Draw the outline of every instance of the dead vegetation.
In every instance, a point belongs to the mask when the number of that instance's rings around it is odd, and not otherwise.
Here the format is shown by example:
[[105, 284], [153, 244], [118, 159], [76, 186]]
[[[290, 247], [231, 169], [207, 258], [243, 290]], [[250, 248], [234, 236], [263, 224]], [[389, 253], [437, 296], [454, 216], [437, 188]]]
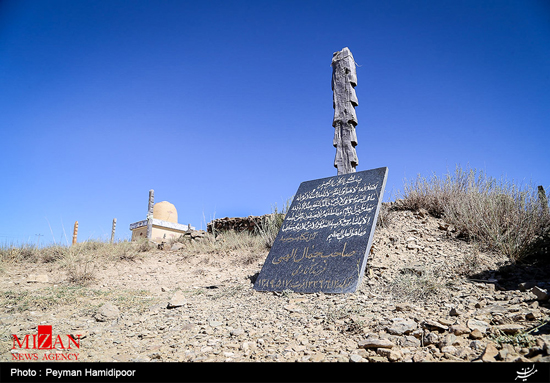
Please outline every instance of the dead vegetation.
[[522, 187], [504, 179], [498, 180], [475, 170], [467, 170], [457, 167], [453, 175], [449, 173], [442, 178], [433, 175], [429, 180], [419, 175], [416, 180], [405, 185], [403, 199], [398, 201], [394, 208], [416, 211], [423, 208], [435, 217], [441, 218], [455, 227], [463, 238], [478, 243], [484, 250], [499, 252], [509, 257], [512, 262], [517, 262], [534, 253], [544, 251], [548, 257], [547, 247], [550, 237], [550, 218], [547, 199], [541, 196], [540, 190], [531, 185]]

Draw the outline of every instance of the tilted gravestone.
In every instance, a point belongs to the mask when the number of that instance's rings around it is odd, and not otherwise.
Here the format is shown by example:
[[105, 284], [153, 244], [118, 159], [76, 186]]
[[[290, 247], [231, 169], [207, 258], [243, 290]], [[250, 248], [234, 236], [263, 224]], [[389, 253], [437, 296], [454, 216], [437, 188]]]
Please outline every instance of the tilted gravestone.
[[333, 70], [332, 81], [334, 114], [333, 125], [335, 132], [333, 143], [337, 150], [334, 165], [337, 169], [338, 176], [303, 182], [300, 186], [254, 286], [257, 291], [280, 291], [289, 290], [305, 293], [319, 292], [332, 293], [345, 293], [357, 291], [364, 273], [389, 170], [385, 167], [356, 173], [358, 161], [355, 149], [357, 142], [355, 127], [358, 123], [354, 108], [359, 104], [354, 89], [357, 83], [356, 64], [349, 49], [345, 48], [333, 54], [332, 65]]
[[364, 273], [387, 178], [388, 168], [384, 167], [376, 169], [352, 173], [304, 182], [300, 185], [278, 234], [255, 283], [254, 288], [259, 291], [280, 291], [289, 290], [305, 293], [321, 292], [330, 293], [347, 293], [356, 291], [360, 284]]

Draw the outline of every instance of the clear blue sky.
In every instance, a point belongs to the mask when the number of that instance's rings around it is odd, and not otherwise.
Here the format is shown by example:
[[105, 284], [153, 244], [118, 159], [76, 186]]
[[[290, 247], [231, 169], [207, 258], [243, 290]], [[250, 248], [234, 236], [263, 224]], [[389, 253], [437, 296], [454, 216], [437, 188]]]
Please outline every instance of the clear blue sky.
[[301, 182], [335, 175], [332, 118], [331, 64], [332, 53], [348, 46], [357, 61], [358, 171], [388, 166], [387, 197], [403, 189], [403, 180], [453, 170], [456, 164], [480, 169], [497, 178], [504, 176], [521, 183], [550, 186], [550, 2], [529, 0], [302, 1], [34, 0], [1, 0], [0, 5], [0, 64], [1, 200], [0, 243], [64, 243], [71, 240], [73, 222], [79, 221], [79, 239], [109, 239], [112, 219], [118, 218], [117, 239], [130, 237], [129, 223], [145, 219], [149, 189], [154, 189], [156, 201], [168, 200], [178, 207], [179, 222], [201, 228], [213, 218], [268, 214], [273, 204], [281, 205], [295, 193]]

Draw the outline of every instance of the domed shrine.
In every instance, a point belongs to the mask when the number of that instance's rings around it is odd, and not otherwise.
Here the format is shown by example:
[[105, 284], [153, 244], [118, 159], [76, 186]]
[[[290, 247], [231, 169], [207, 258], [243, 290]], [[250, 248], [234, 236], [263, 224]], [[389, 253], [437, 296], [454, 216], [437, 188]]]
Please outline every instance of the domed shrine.
[[133, 223], [129, 226], [132, 233], [132, 242], [141, 238], [147, 238], [155, 242], [161, 243], [180, 236], [189, 230], [196, 230], [190, 224], [184, 225], [178, 223], [178, 215], [176, 207], [171, 203], [167, 201], [163, 201], [158, 203], [154, 203], [154, 191], [150, 189], [149, 196], [149, 206], [147, 219]]

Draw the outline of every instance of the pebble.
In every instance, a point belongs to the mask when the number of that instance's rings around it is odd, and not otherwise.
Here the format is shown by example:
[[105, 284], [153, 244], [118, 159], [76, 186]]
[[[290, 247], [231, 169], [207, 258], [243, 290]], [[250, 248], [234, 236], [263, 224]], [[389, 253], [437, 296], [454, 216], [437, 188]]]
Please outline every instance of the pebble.
[[370, 338], [368, 339], [359, 341], [358, 343], [358, 347], [363, 348], [390, 348], [395, 347], [395, 344], [390, 341], [386, 339], [374, 339]]
[[102, 322], [113, 320], [119, 317], [120, 313], [120, 311], [117, 306], [109, 302], [105, 302], [99, 309], [94, 316], [94, 317], [97, 321]]
[[486, 333], [487, 329], [489, 328], [489, 324], [486, 322], [480, 320], [474, 319], [469, 319], [467, 322], [467, 326], [471, 331], [477, 330], [482, 334]]
[[168, 303], [167, 308], [170, 309], [180, 307], [186, 304], [186, 300], [184, 294], [180, 291], [176, 291]]
[[49, 278], [47, 274], [30, 274], [27, 279], [27, 283], [47, 283], [49, 282]]
[[484, 362], [496, 362], [495, 358], [498, 354], [499, 352], [494, 344], [495, 343], [490, 342], [486, 347], [480, 359]]
[[532, 293], [536, 296], [537, 300], [541, 301], [545, 301], [549, 300], [550, 296], [547, 291], [546, 289], [543, 289], [537, 286], [534, 286], [531, 290]]

